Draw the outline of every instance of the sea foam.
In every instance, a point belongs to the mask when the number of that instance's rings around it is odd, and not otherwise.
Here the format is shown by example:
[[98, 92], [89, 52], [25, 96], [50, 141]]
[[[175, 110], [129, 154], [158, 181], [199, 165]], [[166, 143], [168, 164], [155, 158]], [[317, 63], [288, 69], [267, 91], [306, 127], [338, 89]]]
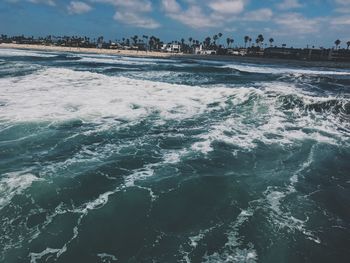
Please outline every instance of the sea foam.
[[0, 180], [0, 210], [9, 204], [9, 203], [14, 196], [22, 194], [24, 190], [31, 186], [34, 181], [38, 181], [40, 179], [33, 175], [34, 174], [17, 172], [14, 172], [3, 175]]
[[6, 49], [0, 48], [0, 57], [19, 57], [17, 56], [24, 57], [41, 57], [48, 58], [57, 56], [57, 53], [45, 52], [36, 51], [38, 52], [25, 50], [15, 49]]
[[139, 119], [154, 114], [158, 114], [165, 119], [187, 118], [205, 112], [207, 108], [207, 104], [215, 102], [222, 103], [228, 96], [235, 94], [234, 90], [226, 88], [208, 89], [147, 81], [130, 79], [121, 77], [112, 77], [90, 72], [82, 72], [58, 68], [49, 68], [24, 77], [9, 78], [0, 80], [0, 87], [1, 91], [0, 100], [9, 101], [0, 113], [0, 119], [14, 121], [36, 121], [78, 119], [95, 120], [106, 117], [130, 120]]
[[296, 74], [303, 75], [301, 74], [310, 75], [350, 75], [350, 71], [346, 70], [341, 70], [339, 69], [335, 71], [335, 70], [304, 69], [280, 67], [270, 67], [265, 65], [263, 66], [259, 66], [248, 64], [228, 64], [221, 67], [226, 68], [230, 68], [243, 72], [251, 73], [272, 74]]
[[[296, 140], [310, 139], [333, 144], [346, 141], [350, 138], [345, 124], [339, 120], [337, 115], [309, 110], [306, 106], [316, 103], [322, 103], [339, 99], [335, 97], [315, 97], [303, 92], [292, 84], [278, 83], [259, 83], [260, 88], [238, 87], [204, 87], [180, 85], [110, 76], [94, 73], [77, 71], [59, 68], [48, 68], [23, 77], [17, 77], [0, 79], [0, 101], [6, 101], [0, 113], [0, 120], [10, 122], [19, 122], [64, 121], [72, 119], [80, 119], [84, 121], [100, 123], [107, 122], [113, 122], [117, 120], [138, 121], [151, 116], [163, 121], [188, 119], [205, 114], [209, 119], [211, 113], [220, 112], [228, 112], [227, 116], [219, 121], [212, 120], [207, 133], [198, 135], [198, 142], [193, 144], [192, 149], [206, 153], [210, 151], [212, 142], [221, 141], [244, 148], [253, 148], [257, 141], [261, 141], [267, 144], [276, 143], [292, 143]], [[294, 107], [289, 110], [282, 108], [281, 99], [286, 96], [292, 96], [301, 101], [304, 108]], [[247, 124], [246, 119], [255, 120]], [[294, 122], [290, 122], [291, 114]]]

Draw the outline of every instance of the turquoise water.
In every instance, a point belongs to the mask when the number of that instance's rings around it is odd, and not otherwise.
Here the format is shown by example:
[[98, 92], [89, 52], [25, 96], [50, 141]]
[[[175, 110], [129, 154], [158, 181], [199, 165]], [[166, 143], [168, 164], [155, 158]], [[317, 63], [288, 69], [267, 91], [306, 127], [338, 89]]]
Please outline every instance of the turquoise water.
[[0, 262], [286, 262], [349, 262], [350, 247], [350, 69], [299, 66], [295, 61], [277, 64], [270, 62], [209, 61], [190, 59], [168, 59], [134, 58], [0, 49]]

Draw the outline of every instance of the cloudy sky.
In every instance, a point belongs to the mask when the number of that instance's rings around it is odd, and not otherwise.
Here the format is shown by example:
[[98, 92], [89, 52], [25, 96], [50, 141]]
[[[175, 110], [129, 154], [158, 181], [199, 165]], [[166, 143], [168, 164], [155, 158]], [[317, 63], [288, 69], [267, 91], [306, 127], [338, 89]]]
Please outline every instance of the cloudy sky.
[[51, 34], [56, 35], [86, 35], [91, 37], [101, 35], [113, 40], [138, 34], [155, 35], [167, 41], [177, 39], [192, 37], [201, 41], [207, 36], [222, 32], [224, 40], [228, 37], [234, 38], [236, 44], [242, 43], [244, 35], [250, 35], [254, 40], [259, 33], [263, 34], [266, 39], [274, 37], [276, 44], [286, 43], [287, 45], [298, 46], [312, 45], [329, 47], [334, 45], [334, 41], [338, 38], [342, 40], [343, 47], [350, 38], [350, 0], [188, 0], [83, 0], [79, 1], [63, 0], [0, 0], [0, 33], [8, 34], [43, 35]]

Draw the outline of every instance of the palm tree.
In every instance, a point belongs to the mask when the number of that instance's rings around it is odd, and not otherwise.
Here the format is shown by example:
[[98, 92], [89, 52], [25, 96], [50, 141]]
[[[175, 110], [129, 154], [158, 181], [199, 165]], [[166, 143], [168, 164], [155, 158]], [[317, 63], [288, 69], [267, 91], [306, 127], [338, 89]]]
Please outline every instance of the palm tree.
[[226, 39], [227, 44], [228, 48], [231, 42], [231, 39], [229, 38]]
[[259, 38], [258, 37], [255, 41], [257, 45], [258, 47], [260, 43], [260, 42]]
[[349, 49], [350, 45], [350, 41], [349, 41], [345, 44], [347, 44], [347, 49]]
[[163, 44], [158, 37], [157, 39], [156, 37], [156, 49], [159, 50], [161, 45]]
[[228, 47], [232, 44], [234, 43], [234, 39], [230, 38], [228, 38], [226, 39]]
[[224, 35], [222, 33], [218, 33], [219, 45], [220, 43], [220, 38]]
[[204, 41], [204, 43], [205, 47], [209, 47], [211, 42], [211, 38], [209, 37], [207, 37]]
[[148, 42], [150, 50], [153, 50], [154, 49], [155, 41], [155, 37], [153, 36], [152, 35], [149, 39], [149, 44]]
[[189, 39], [188, 39], [190, 44], [190, 46], [193, 40], [192, 36], [191, 38], [190, 36]]
[[260, 43], [261, 44], [263, 44], [264, 40], [264, 38], [262, 34], [261, 34], [259, 35], [258, 36], [258, 41], [257, 45], [258, 44]]
[[136, 35], [130, 38], [133, 40], [134, 44], [135, 45], [136, 45], [138, 40], [138, 36]]
[[274, 39], [272, 38], [269, 39], [270, 44], [271, 48], [273, 45]]
[[214, 35], [213, 38], [214, 45], [216, 46], [216, 42], [218, 39], [218, 35]]
[[245, 45], [245, 49], [247, 45], [247, 43], [250, 39], [250, 37], [249, 36], [245, 36], [244, 39]]
[[143, 35], [144, 42], [147, 43], [147, 41], [149, 37], [147, 35]]
[[148, 44], [147, 46], [148, 38], [150, 38], [146, 35], [144, 35], [142, 36], [144, 40], [143, 39], [144, 42], [144, 46], [145, 44], [146, 51], [148, 51]]
[[338, 48], [341, 43], [342, 42], [338, 39], [334, 42], [336, 46], [336, 49], [338, 49]]

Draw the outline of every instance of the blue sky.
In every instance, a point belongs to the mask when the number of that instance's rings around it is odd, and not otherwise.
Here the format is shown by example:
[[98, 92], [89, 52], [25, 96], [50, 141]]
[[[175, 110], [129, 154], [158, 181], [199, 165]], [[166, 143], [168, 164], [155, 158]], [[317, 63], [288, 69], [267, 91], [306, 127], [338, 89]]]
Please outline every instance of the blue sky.
[[200, 40], [218, 33], [223, 33], [222, 44], [227, 37], [235, 38], [235, 44], [242, 44], [244, 35], [248, 35], [254, 39], [261, 33], [267, 39], [273, 37], [278, 45], [284, 43], [295, 47], [309, 45], [329, 47], [334, 46], [334, 41], [338, 38], [342, 40], [342, 47], [350, 38], [350, 0], [196, 0], [83, 0], [79, 1], [63, 0], [0, 0], [0, 33], [12, 35], [21, 34], [39, 36], [51, 34], [56, 35], [85, 35], [92, 37], [102, 35], [111, 40], [119, 39], [137, 34], [155, 35], [167, 41], [190, 37]]

